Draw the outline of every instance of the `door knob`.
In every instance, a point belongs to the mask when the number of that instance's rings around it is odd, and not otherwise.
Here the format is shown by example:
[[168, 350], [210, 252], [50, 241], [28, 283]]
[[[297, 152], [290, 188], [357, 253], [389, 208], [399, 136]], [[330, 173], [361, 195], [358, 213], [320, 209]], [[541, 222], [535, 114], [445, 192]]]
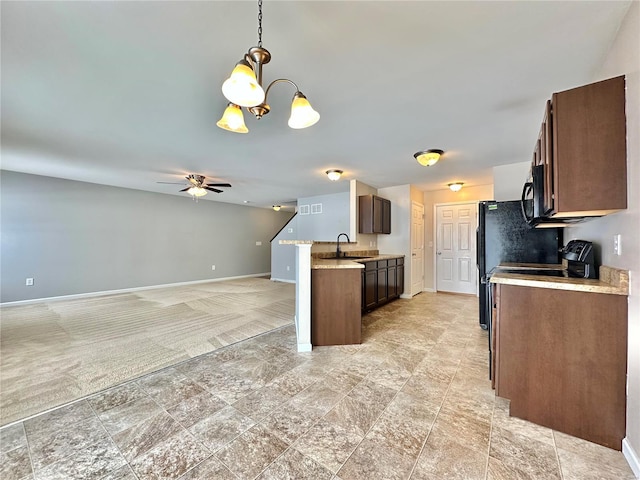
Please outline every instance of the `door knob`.
[[439, 251], [438, 250], [437, 255], [441, 255], [442, 252]]

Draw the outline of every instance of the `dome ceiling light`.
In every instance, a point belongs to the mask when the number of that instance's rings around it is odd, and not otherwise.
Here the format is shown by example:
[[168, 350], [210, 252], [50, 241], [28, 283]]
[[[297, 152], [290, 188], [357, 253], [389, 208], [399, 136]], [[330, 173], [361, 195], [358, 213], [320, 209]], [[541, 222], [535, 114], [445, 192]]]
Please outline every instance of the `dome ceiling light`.
[[449, 187], [451, 191], [456, 192], [460, 191], [462, 188], [464, 184], [463, 182], [456, 182], [452, 183], [449, 183], [448, 186]]
[[414, 156], [420, 165], [425, 166], [432, 166], [436, 164], [440, 158], [444, 151], [440, 149], [428, 149], [430, 150], [425, 150], [414, 153]]
[[336, 181], [340, 179], [343, 172], [342, 170], [334, 169], [330, 169], [325, 172], [330, 180], [332, 181]]
[[269, 51], [262, 47], [262, 0], [258, 0], [258, 45], [250, 48], [241, 60], [237, 63], [230, 76], [222, 85], [222, 92], [229, 102], [222, 117], [217, 123], [218, 127], [236, 133], [247, 133], [248, 129], [245, 124], [241, 106], [244, 107], [259, 120], [271, 110], [267, 102], [268, 93], [273, 85], [284, 82], [292, 85], [295, 89], [291, 107], [291, 114], [287, 125], [294, 129], [301, 129], [314, 125], [319, 120], [320, 116], [311, 106], [308, 100], [295, 83], [288, 79], [277, 79], [271, 82], [264, 91], [262, 84], [262, 66], [270, 62], [271, 56]]

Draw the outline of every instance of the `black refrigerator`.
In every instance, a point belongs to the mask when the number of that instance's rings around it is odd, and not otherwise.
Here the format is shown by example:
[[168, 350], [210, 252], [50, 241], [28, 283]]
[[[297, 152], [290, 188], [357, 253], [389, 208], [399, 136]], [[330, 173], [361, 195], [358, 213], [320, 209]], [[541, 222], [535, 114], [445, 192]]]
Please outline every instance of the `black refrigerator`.
[[562, 228], [532, 228], [525, 222], [520, 201], [485, 201], [479, 203], [478, 216], [477, 243], [477, 265], [479, 272], [479, 323], [484, 330], [490, 327], [491, 312], [490, 287], [489, 280], [494, 268], [503, 262], [522, 263], [561, 264]]

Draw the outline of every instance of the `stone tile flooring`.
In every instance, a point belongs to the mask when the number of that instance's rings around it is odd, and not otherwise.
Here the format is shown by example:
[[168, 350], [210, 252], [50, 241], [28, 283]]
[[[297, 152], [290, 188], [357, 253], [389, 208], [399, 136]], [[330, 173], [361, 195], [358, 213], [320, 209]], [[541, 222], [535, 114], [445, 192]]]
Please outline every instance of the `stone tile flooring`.
[[107, 480], [160, 479], [334, 479], [462, 479], [466, 480], [577, 479], [623, 480], [635, 478], [621, 453], [508, 416], [508, 402], [495, 396], [487, 376], [487, 333], [478, 327], [476, 298], [424, 292], [411, 300], [398, 300], [363, 317], [363, 345], [324, 347], [302, 354], [296, 352], [294, 328], [288, 326], [171, 367], [0, 430], [0, 479], [100, 479]]

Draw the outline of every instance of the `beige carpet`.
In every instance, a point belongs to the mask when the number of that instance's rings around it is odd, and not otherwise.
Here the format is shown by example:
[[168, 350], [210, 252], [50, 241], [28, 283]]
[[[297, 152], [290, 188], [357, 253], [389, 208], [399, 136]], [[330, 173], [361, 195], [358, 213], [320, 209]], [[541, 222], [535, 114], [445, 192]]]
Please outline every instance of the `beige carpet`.
[[0, 309], [0, 425], [4, 425], [184, 360], [292, 323], [294, 318], [295, 285], [254, 277], [241, 279], [143, 291], [132, 293], [4, 307]]

